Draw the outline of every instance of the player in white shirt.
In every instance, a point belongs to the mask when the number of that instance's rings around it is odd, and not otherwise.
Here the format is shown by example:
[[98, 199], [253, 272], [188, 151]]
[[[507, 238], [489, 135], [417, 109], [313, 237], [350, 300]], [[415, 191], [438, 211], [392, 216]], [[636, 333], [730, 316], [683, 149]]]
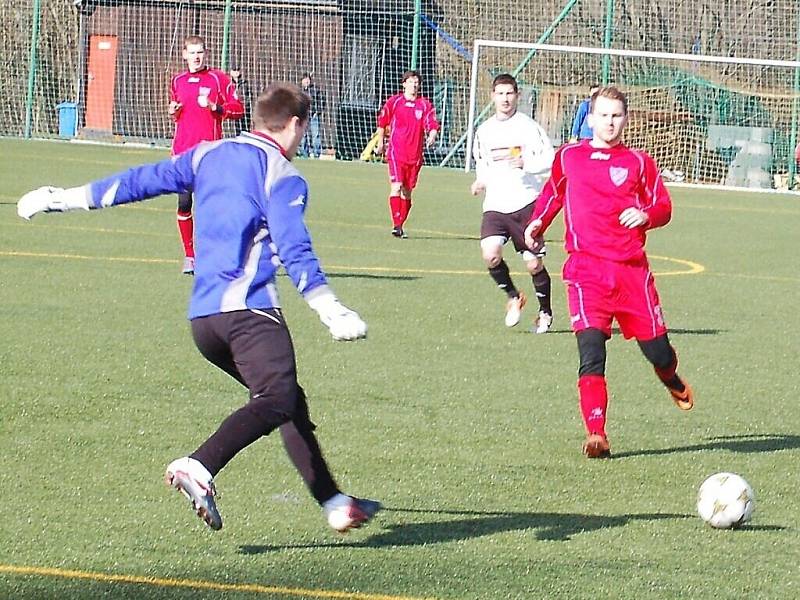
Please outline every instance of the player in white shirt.
[[540, 305], [534, 328], [535, 333], [546, 333], [552, 325], [551, 280], [543, 261], [546, 251], [544, 240], [540, 237], [532, 252], [524, 242], [524, 229], [532, 212], [534, 202], [548, 178], [554, 156], [553, 145], [545, 131], [535, 120], [517, 111], [519, 93], [516, 79], [511, 74], [502, 74], [495, 77], [492, 86], [492, 98], [495, 108], [495, 114], [479, 126], [476, 132], [473, 148], [476, 170], [476, 179], [471, 186], [471, 193], [475, 196], [485, 191], [481, 229], [481, 243], [482, 256], [492, 278], [508, 296], [505, 321], [506, 326], [513, 327], [519, 323], [522, 309], [526, 303], [526, 295], [513, 285], [508, 266], [503, 258], [503, 246], [510, 240], [522, 258], [532, 278], [534, 289]]

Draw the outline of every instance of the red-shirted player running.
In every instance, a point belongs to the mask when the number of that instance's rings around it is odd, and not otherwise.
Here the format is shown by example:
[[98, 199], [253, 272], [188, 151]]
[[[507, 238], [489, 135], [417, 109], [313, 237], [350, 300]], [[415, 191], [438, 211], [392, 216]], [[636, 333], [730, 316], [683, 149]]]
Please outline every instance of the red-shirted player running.
[[677, 374], [677, 356], [669, 341], [658, 295], [644, 249], [647, 230], [665, 225], [671, 219], [671, 202], [654, 160], [644, 152], [628, 148], [620, 141], [628, 118], [626, 96], [615, 87], [603, 87], [593, 96], [589, 119], [593, 129], [593, 139], [564, 145], [556, 153], [550, 178], [538, 198], [525, 234], [527, 243], [533, 248], [533, 235], [542, 235], [563, 206], [565, 223], [565, 248], [569, 256], [563, 268], [572, 326], [577, 338], [580, 360], [578, 387], [581, 411], [588, 435], [582, 451], [590, 458], [605, 458], [611, 456], [605, 428], [608, 399], [605, 375], [606, 343], [611, 334], [612, 319], [616, 319], [625, 338], [633, 337], [680, 409], [689, 410], [693, 405], [693, 391]]
[[[175, 131], [172, 147], [172, 154], [177, 155], [191, 148], [200, 142], [222, 139], [222, 119], [239, 119], [244, 115], [244, 109], [236, 91], [237, 72], [232, 72], [233, 81], [225, 72], [207, 67], [205, 60], [205, 40], [198, 36], [190, 36], [185, 39], [182, 56], [187, 65], [187, 70], [172, 77], [170, 92], [169, 114], [175, 122]], [[177, 220], [185, 254], [182, 272], [186, 274], [194, 274], [194, 262], [192, 204], [191, 189], [178, 195]]]
[[411, 194], [416, 185], [423, 160], [423, 141], [429, 149], [435, 142], [439, 127], [434, 108], [430, 100], [420, 95], [421, 79], [416, 71], [411, 70], [405, 72], [402, 77], [403, 92], [392, 96], [387, 100], [378, 116], [377, 142], [375, 152], [380, 155], [384, 150], [384, 139], [386, 128], [390, 130], [386, 153], [389, 172], [390, 186], [389, 205], [393, 224], [392, 235], [399, 238], [407, 238], [403, 228], [412, 205]]

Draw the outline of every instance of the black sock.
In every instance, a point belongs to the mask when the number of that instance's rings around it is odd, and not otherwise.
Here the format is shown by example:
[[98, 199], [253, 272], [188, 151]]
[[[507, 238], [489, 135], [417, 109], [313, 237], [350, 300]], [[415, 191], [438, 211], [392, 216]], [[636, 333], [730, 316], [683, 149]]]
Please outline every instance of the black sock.
[[538, 299], [539, 300], [540, 310], [548, 314], [552, 315], [551, 300], [551, 279], [547, 270], [543, 267], [541, 270], [532, 276], [533, 285]]
[[296, 423], [291, 422], [283, 425], [280, 429], [285, 448], [290, 458], [317, 502], [321, 505], [336, 494], [339, 493], [339, 489], [333, 478], [311, 427], [300, 429]]
[[520, 296], [514, 285], [511, 279], [509, 269], [505, 261], [501, 259], [497, 266], [488, 268], [489, 273], [500, 289], [506, 292], [511, 299]]

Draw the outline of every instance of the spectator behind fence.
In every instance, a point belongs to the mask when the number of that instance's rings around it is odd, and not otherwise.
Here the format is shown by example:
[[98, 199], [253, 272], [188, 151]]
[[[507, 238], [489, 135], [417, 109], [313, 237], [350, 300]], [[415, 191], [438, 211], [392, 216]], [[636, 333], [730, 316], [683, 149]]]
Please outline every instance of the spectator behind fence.
[[301, 83], [301, 89], [311, 98], [311, 104], [309, 120], [307, 129], [300, 146], [298, 155], [313, 158], [319, 158], [322, 152], [321, 133], [321, 125], [322, 115], [326, 107], [326, 98], [324, 92], [320, 91], [313, 81], [310, 73], [306, 72], [302, 74]]

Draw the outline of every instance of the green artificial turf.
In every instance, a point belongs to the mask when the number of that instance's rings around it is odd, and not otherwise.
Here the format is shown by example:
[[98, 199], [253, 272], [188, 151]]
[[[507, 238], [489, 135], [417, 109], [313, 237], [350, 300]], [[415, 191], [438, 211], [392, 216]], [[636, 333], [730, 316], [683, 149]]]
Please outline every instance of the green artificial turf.
[[[673, 188], [674, 219], [667, 227], [650, 233], [648, 248], [682, 374], [696, 389], [696, 408], [687, 414], [677, 410], [634, 343], [615, 336], [608, 345], [610, 461], [588, 461], [579, 452], [584, 435], [575, 390], [577, 355], [559, 272], [564, 259], [561, 221], [547, 233], [555, 312], [554, 331], [542, 337], [529, 333], [535, 302], [532, 298], [517, 329], [503, 327], [504, 300], [483, 267], [478, 242], [480, 200], [469, 195], [469, 174], [424, 168], [404, 241], [391, 237], [384, 165], [297, 160], [312, 187], [307, 222], [333, 289], [370, 324], [367, 341], [336, 344], [283, 275], [278, 284], [298, 355], [299, 373], [325, 453], [344, 491], [381, 500], [386, 507], [368, 527], [343, 537], [332, 533], [286, 457], [277, 435], [245, 449], [217, 478], [224, 529], [211, 533], [191, 512], [185, 499], [162, 483], [163, 468], [174, 458], [190, 453], [248, 395], [237, 383], [204, 361], [193, 345], [184, 313], [192, 279], [180, 274], [181, 253], [172, 197], [102, 211], [37, 216], [30, 224], [16, 217], [15, 202], [23, 192], [43, 184], [76, 185], [133, 164], [165, 158], [165, 151], [0, 139], [4, 160], [0, 212], [0, 456], [0, 598], [345, 598], [354, 600], [548, 598], [796, 598], [800, 593], [798, 356], [800, 352], [799, 197]], [[753, 522], [738, 531], [713, 531], [695, 515], [695, 490], [708, 475], [718, 471], [740, 472], [756, 490]], [[531, 292], [519, 258], [506, 253], [518, 286]]]

